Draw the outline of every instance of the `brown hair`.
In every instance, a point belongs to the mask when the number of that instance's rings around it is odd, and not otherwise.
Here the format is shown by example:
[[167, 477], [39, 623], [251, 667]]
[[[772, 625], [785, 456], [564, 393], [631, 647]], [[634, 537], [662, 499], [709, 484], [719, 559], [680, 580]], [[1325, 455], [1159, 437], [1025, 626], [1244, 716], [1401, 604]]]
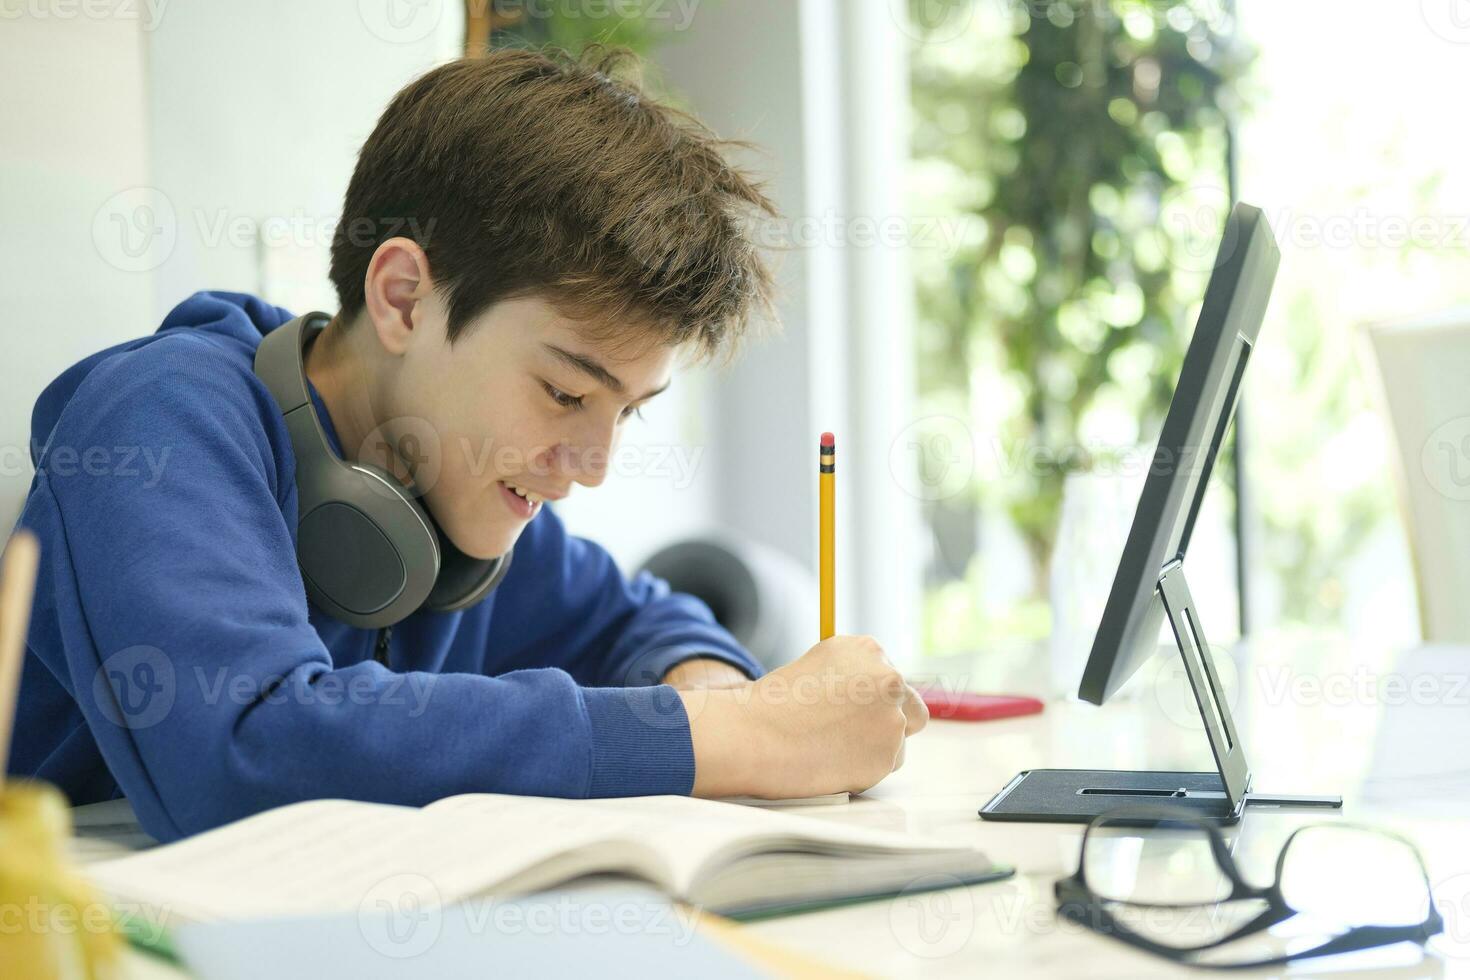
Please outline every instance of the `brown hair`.
[[521, 50], [497, 50], [485, 57], [454, 61], [429, 72], [399, 91], [362, 147], [332, 244], [331, 273], [345, 321], [363, 309], [365, 271], [378, 244], [393, 236], [413, 237], [426, 251], [435, 282], [447, 300], [451, 343], [472, 319], [499, 300], [534, 294], [544, 296], [602, 340], [648, 335], [670, 346], [690, 345], [703, 357], [734, 350], [756, 308], [770, 308], [771, 274], [747, 232], [748, 217], [777, 213], [758, 185], [723, 158], [729, 146], [689, 115], [648, 98], [637, 84], [612, 77], [631, 55], [594, 49], [580, 59]]

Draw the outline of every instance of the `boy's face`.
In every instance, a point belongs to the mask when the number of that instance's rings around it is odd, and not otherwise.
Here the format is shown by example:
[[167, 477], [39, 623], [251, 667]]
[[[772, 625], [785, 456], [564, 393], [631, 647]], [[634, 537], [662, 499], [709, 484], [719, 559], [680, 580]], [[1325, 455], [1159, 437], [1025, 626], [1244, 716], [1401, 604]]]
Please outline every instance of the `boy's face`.
[[488, 558], [504, 554], [547, 500], [566, 496], [575, 482], [591, 487], [601, 483], [624, 426], [642, 404], [668, 386], [676, 352], [667, 346], [645, 343], [615, 354], [592, 344], [545, 299], [529, 297], [501, 301], [476, 318], [450, 347], [443, 303], [432, 301], [417, 304], [412, 335], [385, 396], [390, 419], [381, 430], [415, 472], [427, 506], [453, 543], [470, 556]]

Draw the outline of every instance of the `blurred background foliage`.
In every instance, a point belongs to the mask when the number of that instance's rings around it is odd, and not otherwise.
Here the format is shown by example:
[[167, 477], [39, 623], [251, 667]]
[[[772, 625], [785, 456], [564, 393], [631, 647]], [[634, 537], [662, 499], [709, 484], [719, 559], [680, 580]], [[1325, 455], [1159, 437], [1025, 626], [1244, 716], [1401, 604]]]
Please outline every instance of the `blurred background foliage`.
[[565, 4], [529, 4], [522, 0], [465, 0], [467, 29], [472, 47], [477, 36], [488, 33], [492, 47], [553, 47], [577, 54], [590, 44], [625, 47], [643, 56], [648, 55], [660, 40], [667, 38], [667, 32], [661, 32], [650, 18], [643, 16], [642, 3], [610, 4], [594, 9]]
[[[990, 467], [959, 494], [926, 503], [935, 546], [927, 591], [930, 653], [996, 633], [1041, 636], [1048, 626], [1044, 596], [1066, 474], [1129, 453], [1154, 434], [1167, 404], [1228, 209], [1228, 121], [1239, 106], [1249, 55], [1232, 41], [1232, 20], [1218, 3], [1133, 0], [1058, 0], [1026, 4], [963, 0], [934, 17], [934, 4], [910, 0], [916, 39], [911, 51], [913, 121], [911, 202], [917, 215], [965, 215], [963, 245], [949, 253], [915, 252], [921, 412], [965, 419]], [[1030, 558], [1030, 587], [994, 619], [976, 596], [995, 591], [978, 563], [987, 510], [1002, 512]]]

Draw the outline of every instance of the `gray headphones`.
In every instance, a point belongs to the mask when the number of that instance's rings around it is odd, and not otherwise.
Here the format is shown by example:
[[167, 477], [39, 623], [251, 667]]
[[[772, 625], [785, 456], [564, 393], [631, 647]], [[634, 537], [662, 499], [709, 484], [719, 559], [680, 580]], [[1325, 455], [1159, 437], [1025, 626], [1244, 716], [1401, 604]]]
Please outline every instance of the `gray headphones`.
[[468, 607], [482, 599], [503, 579], [511, 563], [511, 553], [492, 559], [476, 559], [464, 554], [447, 538], [410, 489], [376, 465], [339, 459], [329, 444], [308, 392], [304, 360], [305, 348], [332, 318], [316, 311], [287, 322], [264, 336], [254, 359], [254, 369], [283, 412], [295, 456], [298, 509], [297, 555], [308, 596], [317, 606], [339, 620], [363, 629], [391, 626], [420, 608], [444, 613]]

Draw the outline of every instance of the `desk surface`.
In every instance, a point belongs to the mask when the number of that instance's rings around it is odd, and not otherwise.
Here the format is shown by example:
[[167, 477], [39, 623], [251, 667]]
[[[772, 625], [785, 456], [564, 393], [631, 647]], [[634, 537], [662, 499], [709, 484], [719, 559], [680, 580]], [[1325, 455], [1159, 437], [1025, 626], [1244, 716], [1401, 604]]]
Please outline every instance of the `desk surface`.
[[[1189, 972], [1057, 919], [1051, 890], [1053, 881], [1076, 870], [1080, 826], [982, 822], [975, 812], [1019, 770], [1041, 766], [1210, 770], [1209, 748], [1178, 674], [1164, 663], [1156, 676], [1140, 678], [1104, 709], [1060, 700], [1037, 716], [986, 723], [935, 722], [909, 745], [905, 768], [850, 804], [794, 810], [812, 818], [911, 832], [977, 846], [1019, 872], [1007, 882], [944, 890], [753, 924], [754, 935], [839, 966], [887, 977], [1064, 976], [1143, 978]], [[1388, 827], [1409, 835], [1423, 850], [1448, 928], [1427, 958], [1363, 971], [1364, 959], [1297, 965], [1293, 975], [1376, 977], [1470, 977], [1470, 672], [1470, 649], [1423, 648], [1372, 670], [1343, 644], [1314, 648], [1296, 644], [1289, 658], [1238, 651], [1235, 712], [1252, 766], [1256, 789], [1265, 792], [1342, 794], [1346, 802], [1341, 815], [1251, 811], [1238, 827], [1237, 858], [1248, 877], [1262, 878], [1290, 829], [1313, 820], [1345, 819]], [[78, 855], [85, 861], [112, 848], [83, 842]]]
[[[970, 844], [1019, 869], [1012, 881], [919, 895], [752, 925], [758, 935], [834, 963], [890, 977], [1079, 976], [1128, 979], [1203, 974], [1170, 965], [1055, 916], [1052, 883], [1076, 870], [1081, 826], [980, 822], [975, 812], [1018, 771], [1042, 767], [1213, 770], [1207, 741], [1180, 672], [1159, 657], [1156, 676], [1140, 677], [1104, 708], [1064, 701], [1049, 703], [1043, 715], [986, 723], [936, 722], [910, 744], [903, 769], [848, 806], [803, 809], [808, 816], [912, 832]], [[1378, 969], [1362, 969], [1364, 958], [1295, 965], [1292, 975], [1376, 977], [1470, 977], [1470, 653], [1470, 649], [1424, 648], [1372, 669], [1346, 645], [1293, 644], [1289, 657], [1238, 649], [1234, 710], [1252, 767], [1254, 788], [1262, 792], [1341, 794], [1345, 805], [1340, 814], [1249, 810], [1237, 829], [1236, 857], [1248, 877], [1269, 882], [1271, 864], [1289, 831], [1306, 822], [1339, 819], [1388, 827], [1407, 834], [1423, 851], [1447, 926], [1432, 955], [1401, 966], [1384, 959]]]

